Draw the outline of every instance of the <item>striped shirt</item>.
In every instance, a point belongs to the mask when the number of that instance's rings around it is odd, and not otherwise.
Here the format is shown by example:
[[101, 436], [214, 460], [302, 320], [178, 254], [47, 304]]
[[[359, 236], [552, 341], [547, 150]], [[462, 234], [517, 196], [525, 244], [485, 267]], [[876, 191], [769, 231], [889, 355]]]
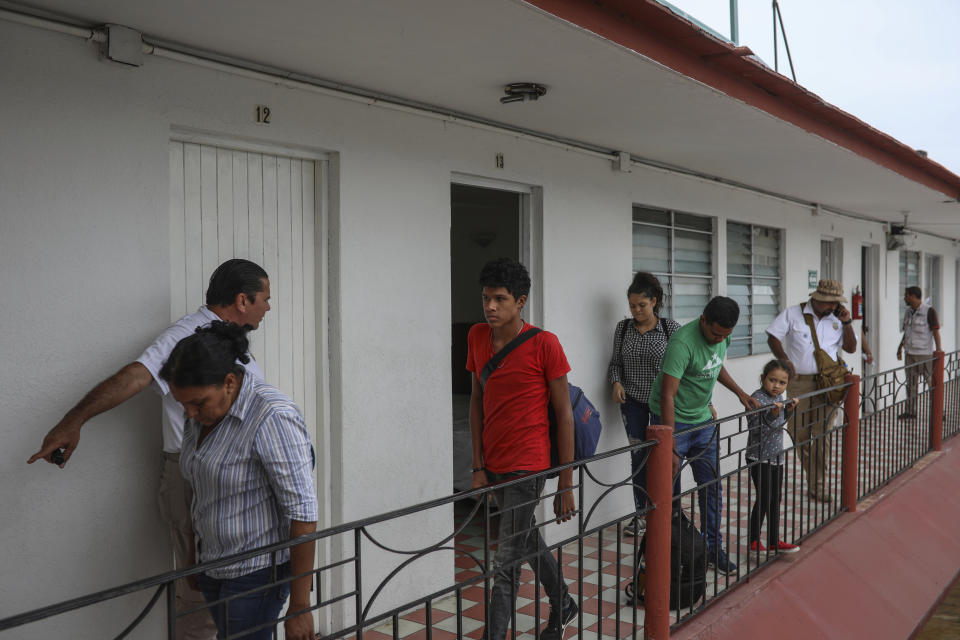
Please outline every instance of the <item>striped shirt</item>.
[[[609, 383], [620, 382], [623, 386], [627, 395], [637, 402], [648, 403], [652, 385], [659, 371], [668, 339], [681, 326], [673, 319], [658, 320], [654, 328], [642, 334], [635, 329], [633, 318], [627, 318], [618, 323], [614, 337], [613, 352], [608, 369]], [[668, 332], [663, 331], [665, 323]]]
[[[210, 561], [289, 539], [291, 520], [315, 522], [317, 518], [317, 499], [313, 479], [313, 452], [303, 416], [294, 403], [277, 389], [250, 375], [244, 375], [239, 392], [227, 414], [197, 448], [202, 426], [193, 419], [186, 422], [180, 463], [183, 476], [193, 486], [194, 496], [191, 509], [200, 563]], [[207, 572], [209, 576], [218, 579], [235, 578], [272, 565], [271, 555], [248, 559]], [[277, 558], [278, 564], [290, 558], [286, 550]]]

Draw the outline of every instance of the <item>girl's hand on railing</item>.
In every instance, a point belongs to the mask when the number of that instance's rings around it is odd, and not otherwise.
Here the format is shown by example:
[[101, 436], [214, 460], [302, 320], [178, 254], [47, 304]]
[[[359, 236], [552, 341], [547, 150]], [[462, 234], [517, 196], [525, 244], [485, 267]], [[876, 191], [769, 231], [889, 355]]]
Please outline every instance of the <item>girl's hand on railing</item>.
[[786, 401], [785, 406], [787, 410], [792, 410], [798, 405], [799, 401], [797, 398], [791, 398]]
[[779, 416], [780, 412], [784, 405], [782, 402], [774, 402], [770, 409], [770, 414], [774, 416]]

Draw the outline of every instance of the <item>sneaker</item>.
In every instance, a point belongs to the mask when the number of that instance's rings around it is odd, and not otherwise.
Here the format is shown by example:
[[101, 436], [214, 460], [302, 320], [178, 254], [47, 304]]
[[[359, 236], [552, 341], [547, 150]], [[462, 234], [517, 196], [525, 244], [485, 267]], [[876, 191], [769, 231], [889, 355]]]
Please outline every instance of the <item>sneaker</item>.
[[631, 537], [645, 534], [645, 520], [635, 517], [626, 525], [622, 529], [624, 536]]
[[729, 575], [737, 572], [737, 565], [729, 560], [726, 552], [722, 549], [714, 551], [708, 549], [708, 566], [713, 567], [719, 574]]
[[749, 550], [753, 552], [761, 551], [765, 551], [768, 549], [760, 542], [756, 540], [751, 542], [749, 546]]
[[579, 608], [572, 598], [568, 598], [568, 603], [563, 609], [562, 615], [558, 616], [555, 610], [551, 607], [550, 614], [547, 625], [540, 634], [540, 640], [562, 640], [565, 628], [570, 622], [576, 618], [579, 612]]
[[798, 545], [791, 544], [781, 540], [777, 542], [776, 550], [780, 553], [795, 553], [799, 552], [800, 548]]

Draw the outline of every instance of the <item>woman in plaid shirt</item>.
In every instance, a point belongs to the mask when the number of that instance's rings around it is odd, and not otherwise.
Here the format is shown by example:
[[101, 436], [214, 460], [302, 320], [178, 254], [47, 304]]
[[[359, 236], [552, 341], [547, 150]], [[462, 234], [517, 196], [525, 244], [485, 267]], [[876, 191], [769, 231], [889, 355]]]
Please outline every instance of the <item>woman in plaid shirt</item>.
[[[621, 407], [621, 413], [630, 445], [646, 441], [646, 429], [650, 421], [649, 400], [651, 387], [660, 367], [668, 339], [681, 326], [676, 321], [659, 317], [663, 302], [663, 290], [657, 278], [648, 272], [637, 272], [627, 292], [627, 297], [631, 316], [618, 323], [614, 336], [613, 351], [608, 370], [608, 378], [613, 388], [613, 398]], [[644, 452], [635, 450], [631, 455], [631, 470], [634, 480], [634, 501], [638, 513], [646, 507]], [[625, 535], [635, 535], [642, 526], [637, 517], [624, 530]]]

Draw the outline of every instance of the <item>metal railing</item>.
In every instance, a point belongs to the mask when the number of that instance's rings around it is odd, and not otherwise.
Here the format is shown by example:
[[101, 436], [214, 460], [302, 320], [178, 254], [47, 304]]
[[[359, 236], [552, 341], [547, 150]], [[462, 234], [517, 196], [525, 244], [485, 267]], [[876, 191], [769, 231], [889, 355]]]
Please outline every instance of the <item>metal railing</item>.
[[[118, 639], [131, 632], [165, 594], [170, 639], [182, 619], [198, 610], [176, 611], [173, 586], [178, 581], [255, 556], [270, 554], [274, 568], [280, 551], [306, 541], [317, 540], [326, 559], [312, 571], [314, 614], [323, 638], [361, 640], [365, 636], [403, 638], [413, 629], [432, 639], [436, 629], [464, 638], [490, 622], [488, 607], [498, 571], [513, 595], [523, 599], [508, 608], [510, 639], [525, 633], [537, 638], [549, 620], [551, 595], [543, 588], [547, 557], [533, 547], [524, 549], [510, 564], [495, 564], [498, 545], [548, 534], [545, 549], [555, 560], [581, 613], [573, 623], [580, 638], [666, 636], [670, 626], [686, 621], [779, 555], [777, 549], [749, 549], [753, 538], [768, 543], [769, 525], [751, 530], [750, 515], [759, 497], [770, 489], [748, 447], [751, 419], [770, 407], [726, 417], [677, 434], [687, 439], [698, 432], [702, 446], [692, 449], [673, 475], [670, 466], [675, 441], [669, 427], [649, 426], [647, 441], [606, 452], [573, 465], [577, 508], [573, 523], [553, 525], [554, 469], [386, 513], [185, 570], [174, 571], [0, 620], [0, 631], [39, 623], [46, 619], [134, 593], [153, 595], [150, 602]], [[777, 502], [780, 526], [777, 538], [789, 543], [800, 543], [905, 469], [928, 450], [939, 447], [940, 432], [955, 435], [960, 398], [960, 352], [935, 356], [933, 381], [917, 391], [922, 420], [895, 420], [906, 404], [906, 367], [860, 379], [848, 375], [842, 408], [823, 401], [826, 390], [806, 394], [785, 431], [811, 434], [791, 444], [785, 433], [782, 481]], [[695, 567], [694, 546], [670, 538], [681, 519], [669, 517], [682, 511], [701, 532], [707, 527], [706, 506], [715, 509], [723, 545], [711, 544], [712, 536], [696, 538], [708, 549], [701, 593], [681, 576], [685, 562]], [[633, 503], [631, 456], [636, 451], [644, 458], [649, 506], [639, 512], [618, 505]], [[640, 558], [640, 538], [624, 535], [624, 525], [637, 516], [647, 516], [646, 555]], [[643, 606], [629, 606], [623, 591], [627, 585], [643, 588]], [[546, 487], [514, 502], [503, 499], [504, 492], [529, 486]], [[823, 486], [810, 487], [809, 468], [821, 464]], [[722, 548], [736, 568], [728, 573], [719, 570]], [[700, 482], [691, 482], [685, 469], [700, 465]], [[267, 588], [298, 578], [279, 573]], [[436, 570], [424, 572], [419, 564], [426, 562]], [[540, 522], [524, 519], [538, 511]], [[276, 628], [286, 617], [265, 626]]]
[[943, 437], [944, 441], [960, 432], [960, 350], [945, 355], [944, 370], [944, 404]]
[[[674, 594], [675, 602], [688, 602], [685, 606], [675, 608], [672, 615], [673, 624], [685, 621], [778, 556], [777, 542], [797, 543], [826, 525], [841, 513], [841, 436], [847, 426], [846, 415], [841, 407], [827, 403], [824, 398], [829, 391], [850, 389], [852, 382], [843, 385], [798, 396], [799, 404], [783, 428], [783, 463], [775, 478], [764, 469], [763, 458], [748, 448], [749, 432], [759, 428], [756, 419], [770, 410], [770, 406], [750, 410], [674, 434], [675, 438], [695, 438], [707, 444], [698, 454], [683, 462], [679, 472], [699, 465], [712, 478], [692, 483], [675, 498], [675, 505], [697, 523], [707, 542], [707, 566], [705, 590], [701, 598], [691, 585], [684, 599]], [[823, 491], [810, 490], [800, 457], [814, 461], [825, 473]], [[704, 508], [718, 512], [718, 537], [705, 530]], [[758, 498], [776, 496], [775, 509], [771, 504], [764, 524], [750, 523], [754, 517], [759, 521], [766, 505], [758, 503]], [[768, 546], [772, 515], [769, 511], [775, 511], [778, 531], [772, 547]], [[736, 568], [729, 572], [719, 570], [723, 562], [723, 553]], [[809, 438], [791, 445], [792, 435], [809, 432]], [[688, 549], [688, 564], [696, 564]], [[760, 543], [751, 550], [754, 539]]]
[[858, 499], [866, 497], [912, 466], [931, 449], [931, 434], [933, 399], [932, 373], [938, 358], [931, 358], [898, 368], [863, 377], [862, 389], [860, 430]]

